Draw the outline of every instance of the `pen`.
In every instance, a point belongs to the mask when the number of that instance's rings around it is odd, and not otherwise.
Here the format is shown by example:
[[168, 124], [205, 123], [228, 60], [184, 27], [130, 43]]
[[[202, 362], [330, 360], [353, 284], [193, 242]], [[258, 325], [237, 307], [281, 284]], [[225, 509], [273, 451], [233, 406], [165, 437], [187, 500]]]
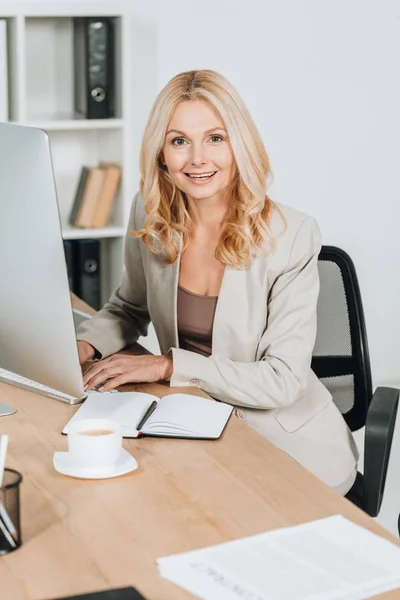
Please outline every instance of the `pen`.
[[11, 546], [11, 547], [16, 548], [16, 543], [6, 526], [1, 518], [0, 519], [0, 531]]
[[8, 530], [9, 532], [12, 536], [16, 536], [17, 535], [17, 531], [8, 513], [1, 500], [0, 501], [0, 519]]
[[8, 443], [8, 434], [4, 434], [0, 436], [0, 489], [2, 485], [5, 466], [6, 458]]
[[140, 430], [147, 420], [149, 418], [156, 408], [158, 404], [159, 403], [155, 400], [154, 400], [149, 407], [143, 417], [139, 424], [137, 426], [137, 431], [140, 432]]

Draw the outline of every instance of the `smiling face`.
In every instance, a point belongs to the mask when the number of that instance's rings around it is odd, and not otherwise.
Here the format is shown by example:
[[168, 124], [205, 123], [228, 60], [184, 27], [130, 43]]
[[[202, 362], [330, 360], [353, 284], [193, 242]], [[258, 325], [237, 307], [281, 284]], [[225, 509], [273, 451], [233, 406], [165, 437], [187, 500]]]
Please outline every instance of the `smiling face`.
[[226, 201], [228, 191], [236, 171], [236, 165], [228, 135], [221, 117], [211, 104], [203, 100], [182, 101], [177, 107], [168, 126], [161, 159], [166, 166], [169, 174], [176, 187], [192, 199], [196, 200], [211, 199]]

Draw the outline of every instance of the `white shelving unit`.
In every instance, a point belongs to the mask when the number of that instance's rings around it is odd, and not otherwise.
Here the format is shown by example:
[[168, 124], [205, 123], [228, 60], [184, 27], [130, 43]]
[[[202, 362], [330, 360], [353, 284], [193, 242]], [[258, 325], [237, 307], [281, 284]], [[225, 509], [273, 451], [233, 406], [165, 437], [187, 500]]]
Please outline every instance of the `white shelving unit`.
[[[43, 3], [0, 2], [0, 18], [7, 21], [9, 89], [9, 121], [44, 129], [49, 133], [63, 234], [64, 239], [95, 238], [102, 240], [102, 300], [106, 300], [120, 281], [123, 263], [122, 255], [123, 239], [128, 221], [130, 206], [138, 184], [137, 171], [133, 166], [137, 160], [137, 151], [132, 143], [135, 138], [132, 115], [131, 80], [131, 36], [131, 13], [127, 4], [115, 2], [70, 2], [56, 1]], [[96, 120], [75, 119], [73, 108], [73, 18], [78, 16], [114, 17], [115, 27], [116, 118]], [[122, 168], [122, 181], [107, 227], [100, 229], [77, 229], [70, 226], [68, 221], [82, 165], [96, 166], [99, 161], [110, 161], [119, 163]]]

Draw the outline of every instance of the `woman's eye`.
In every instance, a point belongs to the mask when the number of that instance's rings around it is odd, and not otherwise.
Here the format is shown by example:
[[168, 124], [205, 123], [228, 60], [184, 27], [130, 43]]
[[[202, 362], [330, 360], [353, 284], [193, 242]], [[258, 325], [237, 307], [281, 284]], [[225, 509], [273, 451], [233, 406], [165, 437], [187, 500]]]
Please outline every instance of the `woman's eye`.
[[214, 142], [218, 142], [223, 141], [223, 138], [219, 135], [215, 135], [211, 136], [211, 141]]
[[185, 140], [182, 138], [175, 138], [172, 140], [172, 144], [176, 146], [181, 146], [185, 144]]

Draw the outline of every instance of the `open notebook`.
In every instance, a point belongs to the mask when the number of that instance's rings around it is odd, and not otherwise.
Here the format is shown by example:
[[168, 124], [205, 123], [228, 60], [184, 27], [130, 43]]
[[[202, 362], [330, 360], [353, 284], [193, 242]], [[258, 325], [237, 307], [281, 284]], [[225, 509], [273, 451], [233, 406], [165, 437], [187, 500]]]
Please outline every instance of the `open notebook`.
[[117, 421], [122, 427], [124, 437], [139, 437], [140, 435], [205, 439], [215, 439], [219, 438], [231, 414], [233, 407], [226, 404], [187, 394], [172, 394], [159, 398], [151, 394], [136, 392], [104, 393], [92, 392], [65, 427], [62, 433], [66, 434], [71, 423], [84, 419], [97, 418], [107, 418]]

